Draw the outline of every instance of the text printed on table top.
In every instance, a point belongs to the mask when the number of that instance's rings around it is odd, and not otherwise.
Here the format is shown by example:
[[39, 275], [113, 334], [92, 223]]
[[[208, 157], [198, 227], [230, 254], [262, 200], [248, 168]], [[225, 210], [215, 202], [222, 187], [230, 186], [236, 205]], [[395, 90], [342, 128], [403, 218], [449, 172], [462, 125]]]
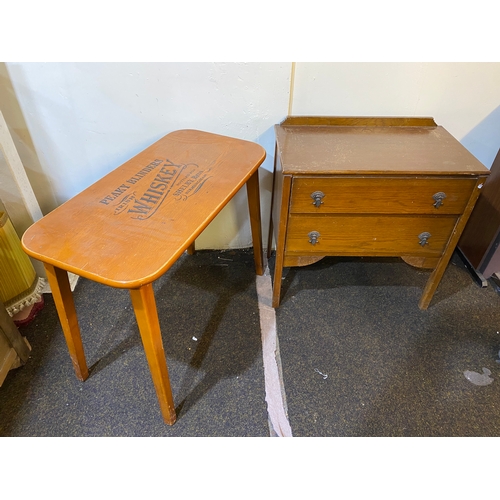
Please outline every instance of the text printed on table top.
[[182, 130], [169, 134], [50, 213], [25, 232], [22, 241], [26, 252], [33, 257], [79, 275], [113, 286], [125, 288], [137, 287], [150, 282], [163, 274], [259, 167], [265, 158], [265, 150], [255, 143], [193, 130]]

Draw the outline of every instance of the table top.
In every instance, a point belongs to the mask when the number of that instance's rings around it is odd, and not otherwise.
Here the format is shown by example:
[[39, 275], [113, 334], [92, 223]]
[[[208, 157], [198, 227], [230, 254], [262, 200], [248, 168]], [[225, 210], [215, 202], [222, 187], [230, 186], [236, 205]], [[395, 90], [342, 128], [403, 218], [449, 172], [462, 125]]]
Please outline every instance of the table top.
[[32, 225], [22, 236], [22, 245], [26, 252], [36, 259], [92, 280], [120, 288], [135, 288], [154, 281], [168, 269], [262, 164], [266, 155], [265, 150], [256, 143], [195, 130], [180, 130], [167, 135]]
[[333, 174], [396, 175], [481, 175], [488, 174], [489, 170], [449, 133], [431, 118], [379, 117], [318, 117], [296, 116], [289, 117], [275, 127], [278, 149], [281, 161], [283, 174], [295, 175], [320, 174], [329, 175]]

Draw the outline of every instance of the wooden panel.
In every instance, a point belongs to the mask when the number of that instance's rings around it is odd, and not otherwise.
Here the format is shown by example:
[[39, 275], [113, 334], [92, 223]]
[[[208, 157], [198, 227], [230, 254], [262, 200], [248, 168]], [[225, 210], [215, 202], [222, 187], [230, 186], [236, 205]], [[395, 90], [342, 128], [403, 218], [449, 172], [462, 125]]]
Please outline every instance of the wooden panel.
[[500, 252], [496, 251], [498, 245], [500, 229], [500, 149], [490, 169], [490, 174], [483, 187], [473, 211], [458, 243], [460, 249], [475, 269], [483, 274], [485, 278], [489, 278], [492, 274], [500, 271]]
[[410, 265], [414, 267], [428, 269], [433, 269], [437, 266], [439, 261], [439, 257], [418, 257], [406, 256], [402, 255], [401, 257], [403, 261]]
[[[310, 216], [290, 215], [288, 223], [286, 253], [379, 256], [398, 256], [403, 255], [429, 257], [441, 255], [457, 221], [454, 216], [432, 217], [404, 216]], [[420, 246], [418, 235], [424, 232], [428, 232], [432, 235], [425, 246]], [[310, 244], [308, 235], [312, 230], [320, 233], [318, 243], [314, 245]]]
[[22, 337], [16, 326], [4, 307], [4, 304], [0, 302], [0, 386], [2, 385], [10, 369], [18, 367], [24, 364], [28, 360], [29, 354], [31, 349], [25, 337]]
[[437, 126], [433, 118], [429, 117], [351, 117], [313, 116], [289, 116], [281, 122], [280, 126], [408, 126], [431, 127]]
[[286, 254], [283, 263], [284, 267], [293, 267], [297, 266], [298, 267], [307, 266], [315, 263], [326, 257], [321, 255], [292, 255], [288, 254], [287, 256]]
[[[393, 214], [459, 214], [463, 212], [476, 182], [475, 178], [381, 178], [359, 177], [294, 177], [290, 212], [295, 213], [364, 213]], [[315, 207], [311, 194], [317, 191], [321, 191], [325, 195], [320, 206]], [[440, 207], [436, 208], [433, 196], [441, 191], [446, 195]]]
[[17, 353], [13, 348], [7, 347], [4, 351], [3, 349], [4, 345], [0, 345], [0, 386], [2, 385], [8, 373], [15, 363], [17, 358]]
[[485, 167], [462, 145], [442, 127], [340, 126], [310, 126], [298, 127], [276, 126], [275, 130], [280, 150], [284, 174], [348, 175], [430, 175], [434, 176], [453, 175], [475, 175], [484, 173]]
[[26, 363], [29, 357], [31, 349], [27, 343], [26, 338], [22, 336], [12, 319], [5, 308], [4, 304], [0, 302], [0, 332], [6, 339], [14, 349], [21, 360], [22, 364]]

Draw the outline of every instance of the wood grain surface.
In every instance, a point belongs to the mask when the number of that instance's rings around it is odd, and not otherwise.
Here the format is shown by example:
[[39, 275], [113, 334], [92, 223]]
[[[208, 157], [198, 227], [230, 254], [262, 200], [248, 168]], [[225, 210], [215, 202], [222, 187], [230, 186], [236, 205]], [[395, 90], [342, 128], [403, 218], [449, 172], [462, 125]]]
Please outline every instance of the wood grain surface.
[[[427, 308], [452, 254], [489, 171], [463, 145], [431, 118], [407, 117], [361, 117], [291, 116], [275, 127], [276, 149], [271, 227], [276, 243], [276, 254], [273, 296], [273, 307], [279, 307], [283, 267], [312, 263], [327, 255], [350, 256], [398, 256], [413, 266], [433, 269], [419, 303], [421, 309]], [[431, 235], [422, 239], [425, 232]]]
[[458, 172], [472, 175], [484, 173], [484, 165], [478, 160], [448, 132], [441, 126], [428, 126], [410, 126], [404, 121], [374, 119], [351, 123], [345, 119], [339, 126], [338, 119], [327, 125], [306, 126], [302, 125], [282, 125], [275, 128], [284, 174], [298, 174], [313, 171], [317, 174], [363, 174], [424, 175], [449, 175]]
[[195, 130], [181, 130], [169, 134], [50, 213], [28, 229], [22, 237], [23, 248], [31, 256], [51, 265], [104, 284], [120, 288], [135, 288], [151, 282], [163, 274], [192, 243], [241, 187], [249, 180], [265, 158], [265, 151], [259, 144]]
[[[475, 185], [475, 178], [465, 179], [444, 177], [440, 178], [374, 177], [295, 177], [293, 182], [290, 213], [309, 213], [313, 214], [336, 213], [421, 214], [435, 215], [454, 214], [461, 214], [466, 206]], [[324, 194], [321, 204], [317, 207], [313, 204], [311, 194], [319, 190]], [[435, 206], [436, 202], [433, 196], [440, 192], [444, 193], [445, 197], [439, 206]]]

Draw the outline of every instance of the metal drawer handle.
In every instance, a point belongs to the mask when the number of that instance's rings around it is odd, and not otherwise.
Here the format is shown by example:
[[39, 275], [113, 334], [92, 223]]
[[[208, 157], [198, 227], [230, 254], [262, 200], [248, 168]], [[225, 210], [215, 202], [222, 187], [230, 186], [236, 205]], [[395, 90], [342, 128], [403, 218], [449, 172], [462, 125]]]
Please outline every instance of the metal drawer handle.
[[443, 201], [446, 197], [446, 194], [443, 192], [438, 192], [433, 195], [433, 200], [434, 198], [435, 202], [433, 205], [435, 208], [439, 208], [443, 203]]
[[313, 200], [313, 205], [314, 205], [318, 208], [323, 203], [322, 198], [326, 195], [321, 191], [315, 191], [310, 195]]
[[320, 236], [320, 233], [316, 231], [310, 231], [312, 232], [308, 233], [309, 241], [312, 245], [315, 245], [317, 243]]
[[428, 244], [428, 240], [431, 236], [432, 235], [428, 232], [422, 232], [422, 233], [418, 235], [419, 241], [419, 243], [422, 247]]

